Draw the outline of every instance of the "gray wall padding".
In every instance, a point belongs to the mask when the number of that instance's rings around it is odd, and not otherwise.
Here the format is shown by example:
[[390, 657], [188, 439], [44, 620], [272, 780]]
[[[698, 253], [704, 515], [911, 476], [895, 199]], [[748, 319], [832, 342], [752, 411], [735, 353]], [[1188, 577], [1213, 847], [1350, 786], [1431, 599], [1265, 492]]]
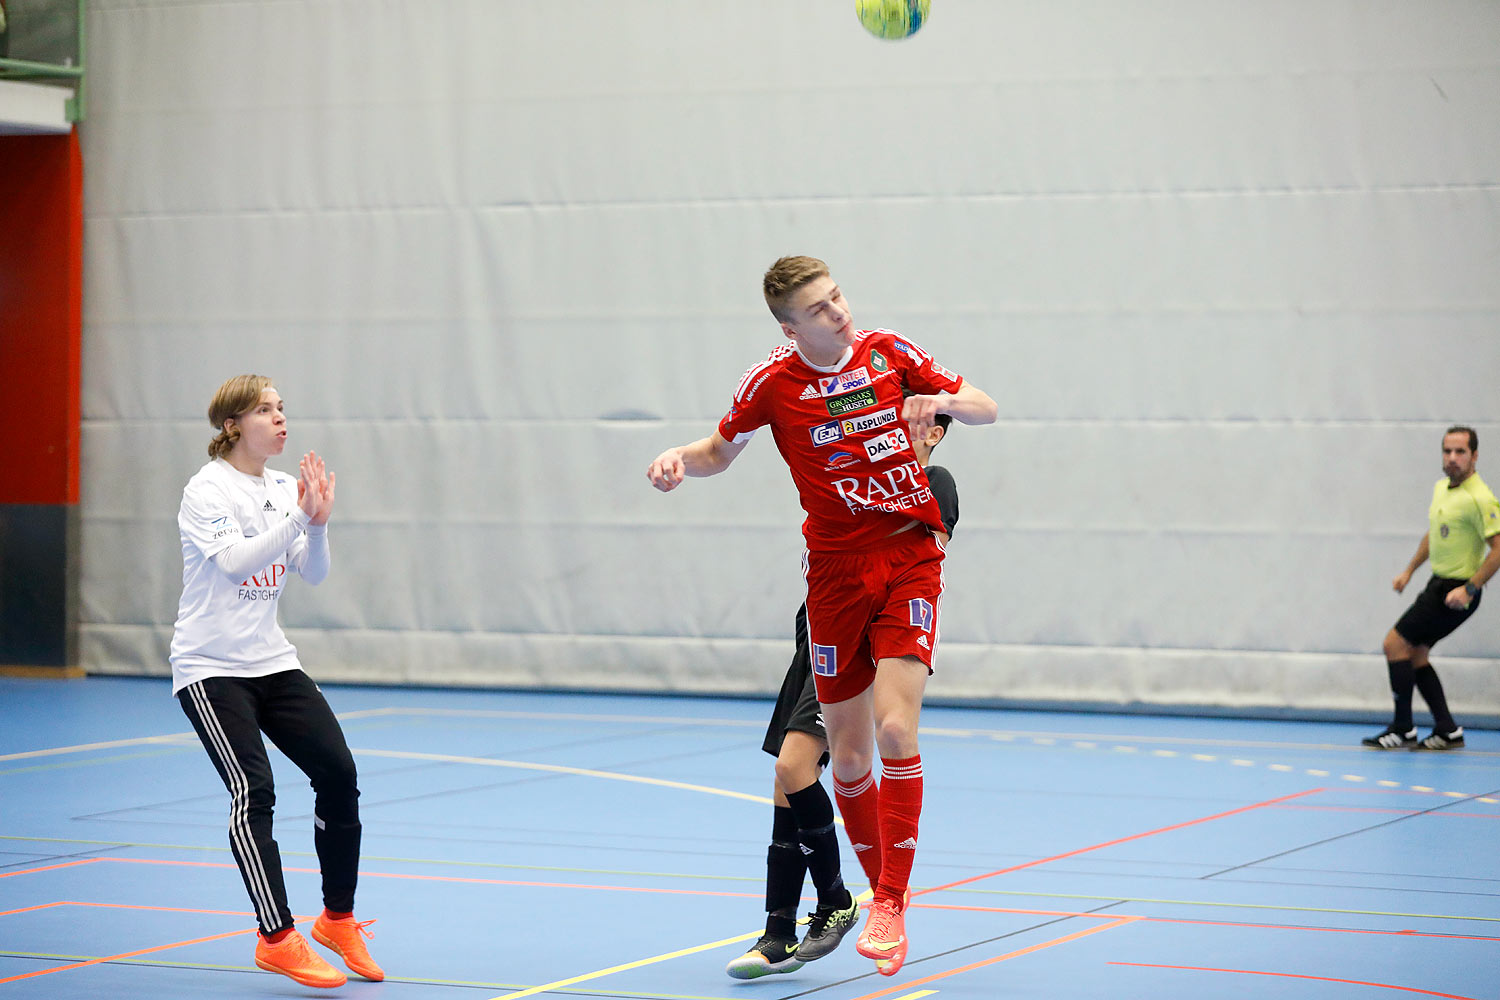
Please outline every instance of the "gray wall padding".
[[[229, 374], [270, 373], [288, 402], [293, 452], [315, 447], [338, 473], [333, 575], [319, 589], [292, 583], [281, 616], [311, 673], [327, 680], [766, 693], [779, 684], [800, 592], [800, 510], [767, 433], [725, 475], [658, 496], [643, 471], [659, 450], [709, 433], [744, 370], [780, 340], [758, 294], [759, 273], [782, 252], [826, 257], [864, 325], [901, 329], [999, 400], [998, 426], [956, 430], [936, 456], [957, 475], [964, 515], [951, 550], [936, 697], [1384, 714], [1380, 638], [1407, 603], [1388, 584], [1417, 545], [1447, 423], [1479, 426], [1483, 472], [1500, 424], [1500, 6], [1485, 0], [1403, 3], [938, 0], [923, 32], [901, 44], [869, 38], [844, 0], [746, 4], [359, 0], [98, 0], [90, 5], [90, 116], [83, 129], [86, 172], [82, 656], [94, 672], [163, 674], [181, 574], [174, 519], [182, 485], [204, 459], [207, 400]], [[1438, 648], [1458, 716], [1500, 713], [1500, 605]]]

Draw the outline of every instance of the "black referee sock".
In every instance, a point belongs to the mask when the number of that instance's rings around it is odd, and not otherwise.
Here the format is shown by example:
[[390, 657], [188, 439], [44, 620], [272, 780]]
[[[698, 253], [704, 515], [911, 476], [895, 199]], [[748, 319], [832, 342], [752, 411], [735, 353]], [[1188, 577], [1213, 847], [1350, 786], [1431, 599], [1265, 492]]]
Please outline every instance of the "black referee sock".
[[768, 846], [767, 859], [766, 908], [767, 913], [766, 934], [784, 938], [796, 938], [796, 915], [807, 867], [805, 858], [797, 842], [796, 823], [791, 810], [785, 807], [774, 807], [772, 843]]
[[1440, 734], [1450, 734], [1457, 728], [1449, 710], [1442, 685], [1435, 669], [1430, 666], [1414, 669], [1414, 682], [1431, 711], [1434, 721], [1434, 731]]
[[817, 780], [806, 788], [786, 795], [798, 827], [797, 836], [806, 855], [806, 865], [816, 887], [820, 906], [848, 906], [849, 895], [842, 878], [838, 843], [834, 820], [833, 804], [821, 782]]
[[1415, 681], [1413, 663], [1409, 659], [1387, 662], [1390, 685], [1395, 703], [1393, 720], [1390, 729], [1405, 734], [1414, 728], [1412, 716], [1412, 700]]

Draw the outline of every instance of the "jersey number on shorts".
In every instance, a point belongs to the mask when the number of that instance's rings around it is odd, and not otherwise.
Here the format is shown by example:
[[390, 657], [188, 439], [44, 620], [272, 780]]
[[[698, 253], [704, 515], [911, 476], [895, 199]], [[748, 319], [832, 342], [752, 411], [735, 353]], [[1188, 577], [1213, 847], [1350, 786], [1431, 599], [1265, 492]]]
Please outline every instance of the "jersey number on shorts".
[[933, 605], [923, 599], [911, 599], [909, 603], [911, 625], [919, 627], [925, 632], [931, 632], [934, 615]]
[[811, 644], [812, 651], [813, 669], [815, 674], [826, 676], [835, 676], [837, 672], [836, 647], [815, 644]]

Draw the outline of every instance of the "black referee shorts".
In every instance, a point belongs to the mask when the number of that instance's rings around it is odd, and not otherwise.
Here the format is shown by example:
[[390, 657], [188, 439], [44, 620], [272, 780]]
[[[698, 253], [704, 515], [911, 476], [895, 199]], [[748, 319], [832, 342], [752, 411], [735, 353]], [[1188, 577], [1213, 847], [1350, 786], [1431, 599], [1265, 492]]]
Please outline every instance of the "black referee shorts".
[[1443, 578], [1434, 576], [1394, 626], [1395, 631], [1412, 646], [1430, 647], [1454, 631], [1478, 609], [1482, 592], [1475, 595], [1466, 609], [1458, 610], [1448, 607], [1444, 599], [1448, 593], [1466, 583], [1466, 579]]

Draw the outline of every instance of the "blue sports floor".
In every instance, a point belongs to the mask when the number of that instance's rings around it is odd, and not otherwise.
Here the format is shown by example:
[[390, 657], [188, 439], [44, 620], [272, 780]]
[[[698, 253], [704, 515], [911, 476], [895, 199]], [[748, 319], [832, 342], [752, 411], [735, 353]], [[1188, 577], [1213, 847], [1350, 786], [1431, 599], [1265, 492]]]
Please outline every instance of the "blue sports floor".
[[[927, 708], [923, 720], [926, 803], [908, 921], [911, 955], [898, 976], [879, 977], [847, 940], [837, 952], [792, 974], [741, 983], [722, 970], [759, 935], [772, 761], [758, 750], [769, 701], [328, 687], [361, 770], [364, 851], [357, 917], [377, 918], [370, 950], [391, 978], [320, 992], [253, 968], [253, 917], [226, 844], [227, 796], [163, 680], [92, 678], [75, 681], [0, 680], [0, 999], [340, 996], [389, 1000], [547, 997], [872, 1000], [1031, 998], [1500, 998], [1500, 733], [1470, 731], [1468, 750], [1445, 753], [1363, 751], [1357, 741], [1377, 726]], [[277, 755], [278, 831], [294, 913], [311, 918], [320, 909], [308, 790], [302, 775]], [[860, 869], [846, 849], [845, 872], [853, 885]]]

